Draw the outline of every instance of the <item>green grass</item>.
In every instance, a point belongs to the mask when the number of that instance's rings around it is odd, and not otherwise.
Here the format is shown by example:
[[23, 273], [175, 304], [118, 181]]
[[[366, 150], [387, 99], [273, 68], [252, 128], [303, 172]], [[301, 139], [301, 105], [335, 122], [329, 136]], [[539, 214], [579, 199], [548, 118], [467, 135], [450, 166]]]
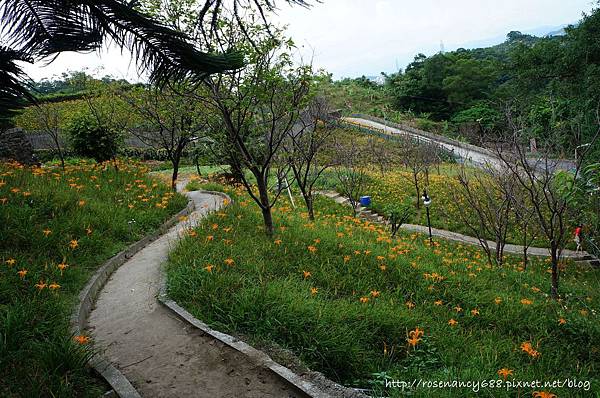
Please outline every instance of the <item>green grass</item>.
[[[442, 164], [439, 169], [434, 168], [430, 171], [428, 193], [432, 200], [432, 204], [430, 208], [430, 216], [432, 227], [459, 233], [469, 236], [474, 236], [474, 232], [466, 225], [462, 217], [470, 219], [475, 226], [477, 217], [473, 209], [467, 204], [457, 178], [461, 166], [454, 164]], [[410, 171], [401, 167], [396, 167], [391, 171], [387, 171], [383, 177], [379, 171], [373, 170], [368, 172], [362, 195], [368, 195], [372, 197], [372, 203], [370, 207], [381, 214], [387, 214], [389, 209], [404, 203], [411, 204], [414, 208], [413, 214], [407, 223], [423, 225], [427, 225], [427, 217], [425, 209], [421, 204], [419, 209], [416, 205], [417, 198]], [[519, 245], [523, 245], [522, 233], [514, 215], [510, 217], [506, 242]], [[327, 170], [319, 182], [319, 188], [341, 192], [333, 170]], [[531, 245], [533, 247], [549, 247], [549, 244], [533, 220], [527, 235], [531, 238], [532, 230], [537, 230], [536, 236]], [[421, 192], [426, 185], [425, 178], [422, 174], [419, 178]], [[566, 246], [571, 249], [576, 248], [569, 239]], [[489, 240], [494, 240], [494, 236], [487, 236]], [[574, 226], [568, 230], [574, 230]], [[422, 202], [421, 198], [417, 199]]]
[[210, 191], [220, 192], [224, 192], [224, 188], [221, 184], [214, 182], [205, 182], [197, 180], [192, 180], [186, 185], [185, 189], [189, 191], [201, 190]]
[[[438, 241], [434, 248], [429, 247], [425, 236], [404, 233], [394, 241], [379, 227], [348, 217], [348, 209], [321, 198], [317, 202], [317, 221], [311, 224], [303, 211], [293, 211], [285, 201], [275, 211], [276, 235], [273, 242], [264, 236], [259, 212], [251, 201], [243, 199], [242, 190], [228, 191], [238, 199], [230, 208], [211, 216], [171, 253], [167, 269], [169, 295], [198, 317], [219, 330], [246, 336], [255, 344], [276, 343], [295, 352], [305, 364], [346, 385], [371, 387], [383, 379], [470, 380], [498, 379], [497, 371], [502, 368], [512, 369], [516, 380], [551, 380], [568, 377], [591, 381], [595, 392], [600, 391], [598, 376], [600, 369], [600, 325], [597, 314], [600, 297], [597, 287], [600, 271], [567, 264], [561, 280], [561, 293], [566, 296], [560, 304], [549, 299], [550, 276], [547, 262], [536, 259], [526, 271], [519, 269], [519, 258], [509, 258], [504, 268], [494, 269], [486, 264], [483, 253], [478, 248]], [[468, 390], [434, 390], [420, 389], [413, 396], [426, 397], [432, 396], [449, 397], [476, 395]], [[487, 390], [482, 395], [504, 397], [531, 396], [532, 389]], [[418, 327], [425, 332], [415, 349], [407, 345], [408, 333]], [[520, 349], [520, 344], [529, 340], [542, 355], [533, 359]], [[590, 392], [554, 389], [559, 396], [589, 396]], [[388, 391], [393, 397], [401, 394], [398, 389]], [[450, 318], [459, 322], [456, 326], [448, 325]], [[559, 318], [566, 318], [566, 324], [559, 325]], [[522, 299], [531, 300], [532, 304], [521, 304]], [[476, 308], [480, 315], [471, 314]]]
[[[206, 176], [212, 174], [216, 174], [224, 172], [230, 169], [229, 167], [224, 165], [215, 165], [213, 166], [201, 166], [200, 169], [202, 176]], [[166, 175], [166, 176], [170, 177], [173, 171], [171, 162], [164, 162], [160, 164], [153, 167], [153, 171], [157, 173]], [[194, 166], [184, 166], [179, 168], [179, 174], [182, 175], [190, 174], [197, 175], [197, 168]]]
[[[186, 204], [186, 198], [171, 193], [168, 188], [147, 177], [145, 170], [134, 165], [120, 163], [118, 172], [112, 165], [106, 167], [89, 163], [80, 162], [68, 165], [65, 172], [55, 165], [41, 168], [24, 168], [15, 164], [0, 164], [0, 372], [1, 396], [16, 397], [98, 397], [103, 387], [85, 366], [92, 352], [86, 345], [76, 343], [70, 334], [68, 321], [79, 293], [97, 267], [126, 246], [154, 230]], [[72, 248], [69, 243], [77, 240], [77, 247]], [[27, 272], [22, 277], [17, 273], [22, 270]], [[69, 265], [61, 271], [59, 264]]]

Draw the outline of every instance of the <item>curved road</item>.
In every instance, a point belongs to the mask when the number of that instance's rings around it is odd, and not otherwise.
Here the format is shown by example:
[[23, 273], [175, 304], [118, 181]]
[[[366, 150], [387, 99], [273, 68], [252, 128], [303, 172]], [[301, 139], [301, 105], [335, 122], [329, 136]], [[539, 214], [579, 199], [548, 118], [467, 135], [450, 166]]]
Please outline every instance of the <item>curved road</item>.
[[195, 202], [196, 211], [191, 214], [188, 221], [179, 223], [167, 233], [143, 249], [116, 270], [101, 292], [89, 319], [90, 332], [96, 347], [101, 349], [105, 357], [129, 379], [143, 397], [177, 398], [188, 397], [224, 398], [303, 397], [307, 395], [291, 389], [289, 385], [269, 370], [253, 364], [247, 357], [189, 325], [160, 304], [157, 299], [161, 277], [161, 266], [167, 259], [169, 250], [183, 229], [194, 225], [209, 212], [221, 208], [223, 199], [217, 196], [198, 192], [191, 192], [187, 195]]
[[[442, 147], [464, 161], [472, 163], [476, 166], [481, 167], [488, 165], [497, 168], [502, 168], [502, 162], [497, 158], [493, 152], [484, 148], [469, 144], [451, 144], [453, 140], [440, 138], [439, 140], [435, 139], [435, 134], [431, 134], [431, 137], [418, 134], [410, 131], [388, 126], [382, 123], [366, 119], [354, 117], [342, 117], [341, 119], [347, 123], [393, 135], [399, 135], [412, 137], [424, 142], [432, 142]], [[567, 159], [548, 159], [549, 163], [547, 166], [549, 170], [573, 170], [575, 167], [575, 162]], [[527, 160], [535, 169], [544, 170], [546, 164], [538, 159], [532, 157]]]
[[387, 134], [407, 136], [412, 137], [427, 143], [431, 142], [436, 144], [453, 153], [458, 157], [464, 160], [480, 165], [491, 164], [489, 165], [499, 166], [500, 162], [492, 153], [483, 148], [471, 146], [474, 148], [469, 150], [470, 145], [466, 147], [451, 144], [451, 143], [440, 141], [408, 131], [388, 126], [384, 124], [365, 119], [349, 117], [343, 117], [342, 120], [348, 123], [363, 127], [381, 131]]

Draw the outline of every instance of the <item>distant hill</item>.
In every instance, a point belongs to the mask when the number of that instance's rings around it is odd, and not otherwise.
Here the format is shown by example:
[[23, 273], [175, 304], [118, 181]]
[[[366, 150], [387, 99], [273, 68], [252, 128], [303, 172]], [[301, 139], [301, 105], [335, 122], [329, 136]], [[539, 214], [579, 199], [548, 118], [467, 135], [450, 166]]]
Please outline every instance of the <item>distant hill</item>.
[[[467, 49], [462, 49], [465, 51], [469, 51], [476, 59], [495, 59], [503, 62], [507, 61], [510, 49], [516, 45], [523, 44], [531, 46], [543, 39], [544, 37], [557, 38], [557, 39], [564, 35], [564, 28], [550, 32], [542, 36], [538, 36], [517, 31], [513, 31], [508, 33], [505, 39], [502, 43], [486, 47]], [[456, 51], [462, 51], [460, 49]]]

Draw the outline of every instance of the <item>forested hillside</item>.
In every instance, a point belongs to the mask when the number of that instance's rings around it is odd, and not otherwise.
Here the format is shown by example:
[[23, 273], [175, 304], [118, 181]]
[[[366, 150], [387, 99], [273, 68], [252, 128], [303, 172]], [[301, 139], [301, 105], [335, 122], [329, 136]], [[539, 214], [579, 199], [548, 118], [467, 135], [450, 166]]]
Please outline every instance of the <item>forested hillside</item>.
[[510, 31], [505, 42], [497, 46], [469, 50], [464, 49], [427, 56], [419, 53], [404, 70], [386, 76], [386, 85], [380, 86], [364, 78], [331, 82], [326, 91], [341, 96], [336, 105], [347, 111], [371, 113], [376, 116], [415, 121], [423, 127], [451, 135], [459, 135], [474, 143], [493, 140], [508, 131], [507, 114], [527, 131], [528, 136], [542, 143], [551, 136], [557, 141], [552, 144], [568, 157], [572, 157], [575, 147], [588, 142], [596, 132], [598, 124], [596, 115], [600, 97], [600, 12], [596, 10], [582, 19], [576, 26], [567, 27], [561, 36], [538, 37]]

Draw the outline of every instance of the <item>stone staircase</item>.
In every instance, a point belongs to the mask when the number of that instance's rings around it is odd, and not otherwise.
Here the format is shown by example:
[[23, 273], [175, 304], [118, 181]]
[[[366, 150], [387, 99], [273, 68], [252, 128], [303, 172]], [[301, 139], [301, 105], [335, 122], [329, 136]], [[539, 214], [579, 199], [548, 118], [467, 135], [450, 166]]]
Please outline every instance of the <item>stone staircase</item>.
[[[362, 206], [357, 207], [357, 213], [359, 218], [364, 219], [371, 222], [387, 225], [388, 223], [386, 218], [367, 208]], [[351, 206], [350, 201], [345, 197], [340, 194], [335, 192], [325, 191], [319, 191], [315, 193], [322, 195], [331, 199], [335, 201], [336, 203], [344, 205]]]

